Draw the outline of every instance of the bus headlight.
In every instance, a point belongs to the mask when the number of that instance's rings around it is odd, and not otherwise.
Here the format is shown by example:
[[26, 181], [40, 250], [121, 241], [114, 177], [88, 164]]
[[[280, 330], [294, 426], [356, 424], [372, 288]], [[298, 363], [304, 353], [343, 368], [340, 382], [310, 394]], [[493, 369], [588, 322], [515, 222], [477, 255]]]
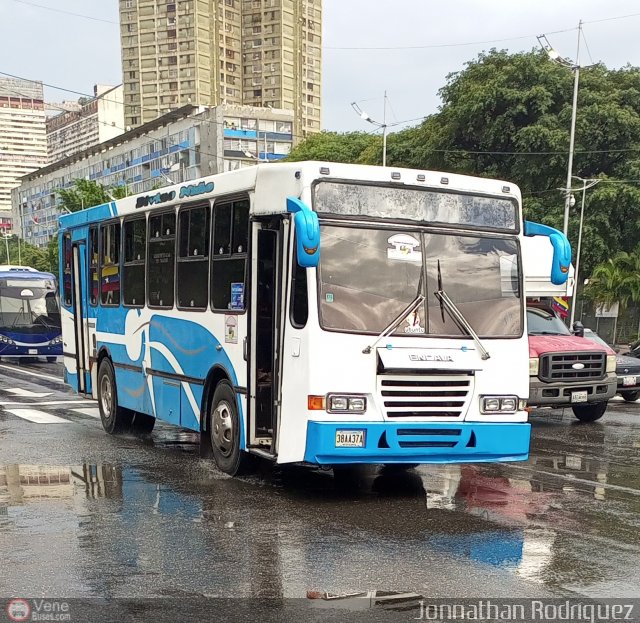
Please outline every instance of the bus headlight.
[[57, 337], [50, 341], [50, 345], [56, 345], [62, 343], [62, 336], [57, 336]]
[[0, 343], [6, 344], [9, 345], [13, 345], [14, 343], [14, 341], [10, 338], [7, 337], [3, 335], [1, 336], [0, 337]]
[[606, 364], [606, 373], [616, 372], [616, 366], [617, 364], [615, 355], [607, 355]]
[[327, 407], [327, 412], [332, 413], [364, 413], [366, 410], [366, 397], [361, 395], [347, 395], [329, 394], [326, 401]]
[[515, 413], [521, 404], [517, 396], [485, 396], [480, 398], [481, 410], [482, 414], [501, 413]]
[[536, 358], [529, 358], [529, 375], [532, 376], [537, 376], [539, 371], [539, 358], [535, 357]]

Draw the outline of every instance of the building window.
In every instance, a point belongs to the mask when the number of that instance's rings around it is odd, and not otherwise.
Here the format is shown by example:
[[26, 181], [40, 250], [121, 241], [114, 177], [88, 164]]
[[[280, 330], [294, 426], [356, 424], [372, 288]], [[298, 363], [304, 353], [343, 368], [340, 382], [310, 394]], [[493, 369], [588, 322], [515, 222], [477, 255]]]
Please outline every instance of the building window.
[[149, 294], [148, 301], [150, 307], [171, 308], [174, 303], [175, 248], [175, 228], [176, 220], [174, 211], [149, 217], [148, 270], [147, 277]]
[[242, 311], [245, 307], [245, 276], [248, 240], [249, 206], [249, 199], [233, 201], [214, 205], [214, 226], [211, 271], [211, 299], [212, 307], [217, 310], [234, 311]]
[[120, 222], [101, 226], [100, 282], [101, 304], [105, 306], [115, 306], [120, 305]]
[[145, 269], [146, 247], [146, 221], [144, 217], [124, 222], [124, 247], [123, 270], [123, 305], [134, 307], [143, 307], [145, 303]]
[[207, 308], [208, 292], [209, 249], [209, 208], [207, 204], [181, 210], [179, 214], [179, 245], [177, 265], [177, 304], [179, 308], [196, 309], [202, 310]]

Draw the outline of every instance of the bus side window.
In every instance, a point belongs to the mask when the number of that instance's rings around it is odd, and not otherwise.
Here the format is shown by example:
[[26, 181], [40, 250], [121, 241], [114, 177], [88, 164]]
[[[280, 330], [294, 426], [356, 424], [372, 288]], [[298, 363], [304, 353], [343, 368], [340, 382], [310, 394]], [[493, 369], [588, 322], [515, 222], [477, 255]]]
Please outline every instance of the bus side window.
[[245, 310], [245, 278], [249, 225], [249, 199], [244, 199], [231, 202], [215, 204], [213, 211], [213, 243], [211, 257], [211, 302], [213, 310], [240, 311]]
[[89, 258], [90, 304], [95, 307], [98, 303], [98, 294], [99, 290], [98, 273], [98, 267], [99, 263], [98, 258], [99, 254], [98, 231], [97, 226], [91, 226], [89, 232]]
[[119, 306], [120, 300], [120, 223], [113, 223], [101, 226], [100, 288], [101, 298], [101, 304], [107, 306]]
[[147, 275], [148, 303], [150, 307], [172, 308], [174, 303], [175, 251], [175, 226], [176, 216], [174, 211], [162, 214], [150, 216], [148, 223], [148, 271]]
[[207, 308], [208, 294], [209, 246], [210, 233], [209, 224], [209, 206], [205, 204], [200, 206], [186, 208], [179, 212], [179, 244], [177, 264], [177, 304], [179, 308], [203, 310]]
[[146, 221], [144, 217], [124, 222], [124, 245], [122, 294], [123, 304], [130, 307], [143, 307], [145, 303], [145, 270], [146, 248]]

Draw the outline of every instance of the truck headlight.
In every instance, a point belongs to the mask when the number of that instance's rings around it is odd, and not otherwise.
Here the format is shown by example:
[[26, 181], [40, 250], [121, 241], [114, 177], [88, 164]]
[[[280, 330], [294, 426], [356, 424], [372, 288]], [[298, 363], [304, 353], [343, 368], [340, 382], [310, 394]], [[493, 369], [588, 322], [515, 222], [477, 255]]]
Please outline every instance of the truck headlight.
[[607, 355], [606, 364], [606, 373], [608, 373], [615, 372], [617, 364], [615, 355]]
[[517, 396], [480, 396], [481, 412], [485, 414], [498, 413], [515, 413], [518, 409], [521, 402]]
[[532, 376], [537, 376], [539, 371], [539, 358], [535, 357], [535, 358], [531, 357], [533, 358], [529, 358], [529, 375]]
[[327, 412], [332, 413], [364, 413], [366, 410], [367, 401], [365, 396], [359, 395], [347, 395], [329, 394], [326, 400], [327, 408]]

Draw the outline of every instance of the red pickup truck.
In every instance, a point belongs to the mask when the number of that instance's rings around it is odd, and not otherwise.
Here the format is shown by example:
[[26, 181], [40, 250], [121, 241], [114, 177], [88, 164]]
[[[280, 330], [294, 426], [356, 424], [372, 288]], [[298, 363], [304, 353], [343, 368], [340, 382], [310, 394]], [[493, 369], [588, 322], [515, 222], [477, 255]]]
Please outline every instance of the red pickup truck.
[[543, 300], [527, 302], [527, 313], [530, 359], [530, 396], [528, 402], [529, 407], [571, 407], [575, 416], [582, 421], [594, 421], [604, 416], [608, 400], [614, 396], [617, 390], [616, 355], [612, 349], [583, 337], [585, 329], [577, 322], [572, 333], [556, 315], [551, 306]]

